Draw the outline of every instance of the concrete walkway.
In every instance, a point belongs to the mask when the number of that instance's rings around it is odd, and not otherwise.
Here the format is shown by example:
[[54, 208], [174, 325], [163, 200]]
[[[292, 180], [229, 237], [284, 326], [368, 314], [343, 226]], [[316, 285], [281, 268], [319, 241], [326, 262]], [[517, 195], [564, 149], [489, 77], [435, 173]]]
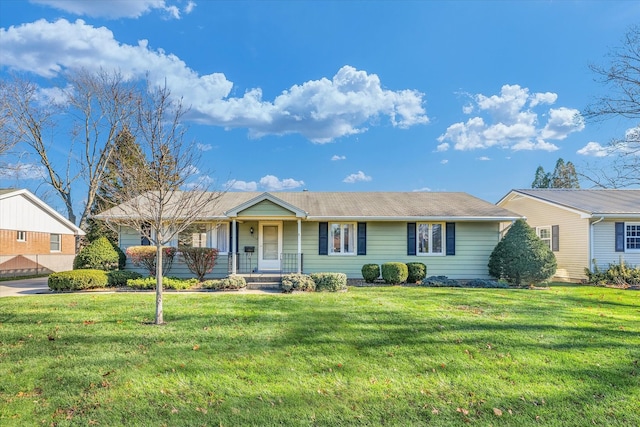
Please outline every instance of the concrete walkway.
[[51, 292], [48, 287], [47, 282], [48, 277], [41, 277], [39, 278], [23, 279], [7, 281], [0, 281], [0, 297], [17, 296], [22, 296], [42, 294], [50, 294]]

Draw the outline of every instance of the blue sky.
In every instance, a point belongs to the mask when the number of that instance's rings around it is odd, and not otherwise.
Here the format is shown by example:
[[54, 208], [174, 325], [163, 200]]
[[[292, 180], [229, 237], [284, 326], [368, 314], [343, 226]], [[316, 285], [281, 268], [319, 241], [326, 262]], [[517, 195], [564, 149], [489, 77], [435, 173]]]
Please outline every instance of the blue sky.
[[[620, 45], [628, 26], [640, 22], [640, 1], [227, 1], [183, 0], [94, 1], [72, 0], [0, 0], [0, 75], [13, 71], [26, 72], [45, 87], [65, 69], [115, 67], [131, 78], [142, 78], [148, 72], [154, 82], [167, 82], [171, 90], [190, 106], [189, 137], [197, 140], [208, 172], [218, 188], [230, 185], [238, 191], [463, 191], [495, 203], [512, 188], [529, 188], [538, 164], [551, 171], [559, 157], [580, 167], [608, 162], [600, 148], [636, 124], [615, 120], [605, 123], [586, 123], [575, 116], [605, 90], [588, 67], [589, 63], [608, 64], [607, 53]], [[59, 208], [40, 178], [34, 180], [28, 157], [9, 161], [24, 164], [21, 177], [0, 175], [0, 186], [28, 187]], [[63, 153], [68, 136], [61, 135], [51, 143]]]

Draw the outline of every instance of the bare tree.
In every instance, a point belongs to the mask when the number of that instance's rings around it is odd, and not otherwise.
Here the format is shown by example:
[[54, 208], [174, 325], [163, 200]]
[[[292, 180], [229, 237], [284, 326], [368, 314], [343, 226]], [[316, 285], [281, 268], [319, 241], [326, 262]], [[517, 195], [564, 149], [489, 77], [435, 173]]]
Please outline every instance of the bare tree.
[[[58, 96], [55, 100], [32, 81], [20, 78], [1, 82], [0, 100], [3, 124], [2, 137], [7, 135], [10, 142], [27, 144], [37, 156], [45, 171], [45, 180], [51, 185], [63, 202], [70, 222], [77, 223], [78, 217], [74, 205], [76, 201], [72, 192], [80, 179], [84, 180], [86, 193], [82, 198], [85, 204], [79, 217], [79, 227], [84, 228], [107, 162], [111, 154], [116, 136], [127, 124], [137, 103], [137, 91], [133, 83], [127, 83], [119, 73], [102, 71], [95, 73], [80, 71], [68, 76], [61, 87], [49, 92]], [[56, 150], [67, 150], [68, 154], [66, 161], [59, 161], [54, 154]]]
[[131, 162], [120, 162], [121, 168], [116, 170], [117, 176], [113, 182], [128, 183], [112, 193], [119, 204], [95, 217], [104, 221], [112, 228], [117, 229], [123, 226], [131, 228], [147, 238], [156, 248], [156, 303], [155, 324], [163, 324], [162, 277], [162, 267], [163, 247], [168, 244], [195, 221], [204, 216], [214, 208], [222, 193], [208, 190], [209, 180], [199, 179], [202, 175], [198, 169], [200, 154], [193, 143], [185, 142], [186, 130], [180, 122], [186, 112], [180, 100], [174, 100], [166, 86], [149, 90], [138, 105], [136, 141], [145, 157], [147, 167], [140, 167]]
[[583, 176], [598, 186], [615, 188], [640, 185], [640, 29], [640, 25], [633, 25], [626, 33], [620, 46], [611, 50], [608, 55], [610, 62], [608, 66], [590, 65], [590, 69], [598, 76], [598, 80], [607, 88], [604, 94], [598, 97], [595, 102], [587, 107], [583, 113], [586, 118], [593, 121], [599, 121], [615, 118], [627, 119], [629, 123], [627, 132], [621, 137], [613, 139], [605, 149], [609, 157], [613, 157], [613, 162], [607, 170], [593, 166], [589, 166]]

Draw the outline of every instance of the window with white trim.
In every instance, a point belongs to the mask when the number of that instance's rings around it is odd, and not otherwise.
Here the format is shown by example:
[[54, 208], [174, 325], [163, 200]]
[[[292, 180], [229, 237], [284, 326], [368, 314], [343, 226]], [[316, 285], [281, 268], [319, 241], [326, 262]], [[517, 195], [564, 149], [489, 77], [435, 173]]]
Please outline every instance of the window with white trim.
[[419, 255], [444, 255], [444, 241], [445, 223], [417, 223], [417, 249], [416, 253]]
[[355, 234], [356, 227], [356, 223], [329, 223], [329, 253], [336, 255], [356, 255], [355, 241], [356, 233]]
[[536, 233], [539, 238], [546, 244], [548, 245], [549, 249], [552, 249], [552, 227], [550, 226], [539, 226], [541, 227], [536, 227]]
[[22, 242], [26, 242], [26, 237], [27, 239], [26, 232], [27, 231], [17, 231], [17, 241]]
[[213, 235], [212, 237], [212, 241], [216, 242], [216, 248], [218, 249], [218, 253], [229, 253], [229, 223], [219, 223], [212, 231]]
[[183, 231], [179, 233], [178, 238], [178, 247], [207, 247], [207, 224], [197, 224], [192, 224]]
[[625, 223], [625, 246], [627, 250], [633, 250], [631, 251], [640, 250], [640, 223]]
[[53, 252], [57, 252], [61, 251], [61, 235], [59, 234], [50, 234], [50, 251]]

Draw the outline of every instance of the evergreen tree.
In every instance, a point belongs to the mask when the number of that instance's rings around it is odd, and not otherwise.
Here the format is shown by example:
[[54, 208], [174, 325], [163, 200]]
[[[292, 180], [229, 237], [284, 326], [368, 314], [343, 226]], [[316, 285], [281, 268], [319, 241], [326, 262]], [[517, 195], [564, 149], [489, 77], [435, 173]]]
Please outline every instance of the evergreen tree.
[[541, 165], [536, 169], [535, 178], [531, 185], [531, 188], [580, 188], [578, 177], [574, 165], [570, 162], [565, 163], [563, 159], [559, 158], [556, 163], [553, 173], [546, 173]]
[[555, 256], [546, 243], [539, 239], [534, 229], [529, 226], [524, 220], [520, 219], [513, 224], [503, 239], [497, 244], [489, 258], [489, 274], [494, 277], [505, 280], [516, 285], [538, 283], [549, 279], [555, 274], [557, 266]]
[[549, 174], [545, 172], [542, 166], [538, 166], [533, 183], [531, 184], [531, 188], [550, 188], [550, 178]]

